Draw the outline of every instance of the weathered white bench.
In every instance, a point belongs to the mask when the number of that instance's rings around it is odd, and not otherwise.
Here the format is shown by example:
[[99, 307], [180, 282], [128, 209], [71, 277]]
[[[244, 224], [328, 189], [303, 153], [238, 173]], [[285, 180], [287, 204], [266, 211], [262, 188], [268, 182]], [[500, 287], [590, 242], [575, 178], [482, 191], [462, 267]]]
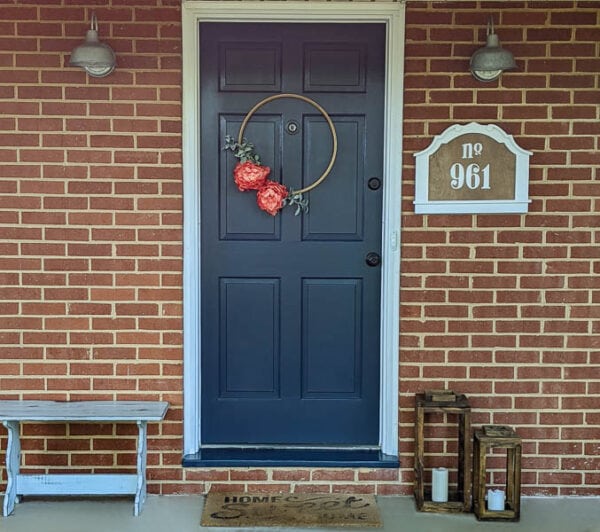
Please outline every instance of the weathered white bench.
[[[68, 402], [0, 400], [0, 420], [8, 430], [8, 441], [6, 453], [7, 484], [3, 507], [3, 515], [8, 517], [13, 511], [17, 497], [23, 495], [135, 495], [134, 506], [134, 515], [138, 516], [146, 497], [147, 422], [163, 420], [169, 405], [167, 402], [135, 401], [80, 401]], [[138, 427], [137, 454], [137, 474], [20, 474], [20, 422], [136, 422]]]

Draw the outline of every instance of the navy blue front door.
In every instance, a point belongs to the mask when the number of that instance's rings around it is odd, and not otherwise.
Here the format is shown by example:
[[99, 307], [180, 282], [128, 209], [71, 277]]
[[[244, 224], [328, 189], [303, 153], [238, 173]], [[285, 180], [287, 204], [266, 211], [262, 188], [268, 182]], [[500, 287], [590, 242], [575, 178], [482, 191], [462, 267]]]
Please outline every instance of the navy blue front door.
[[[381, 193], [383, 131], [385, 27], [379, 24], [276, 24], [202, 23], [200, 28], [201, 182], [201, 387], [202, 393], [201, 432], [202, 444], [377, 445], [379, 434], [380, 307]], [[257, 208], [255, 192], [239, 192], [232, 177], [236, 159], [223, 149], [225, 135], [237, 136], [243, 118], [253, 106], [267, 96], [282, 93], [301, 94], [316, 101], [330, 114], [338, 135], [338, 153], [332, 172], [321, 185], [309, 193], [310, 212], [296, 216], [289, 206], [274, 217]], [[245, 137], [255, 144], [263, 164], [272, 168], [270, 178], [296, 190], [314, 182], [327, 166], [332, 150], [331, 132], [325, 120], [315, 107], [297, 99], [282, 97], [258, 109], [245, 129]]]

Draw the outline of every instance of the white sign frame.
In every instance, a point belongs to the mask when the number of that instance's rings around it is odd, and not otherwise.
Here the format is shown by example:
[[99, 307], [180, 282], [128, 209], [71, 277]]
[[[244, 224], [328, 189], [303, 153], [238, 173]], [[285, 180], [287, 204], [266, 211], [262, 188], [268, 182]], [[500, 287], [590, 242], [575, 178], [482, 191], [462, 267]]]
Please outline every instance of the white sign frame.
[[[429, 147], [414, 154], [416, 161], [415, 182], [415, 214], [460, 214], [468, 213], [472, 214], [491, 213], [527, 213], [530, 201], [528, 196], [529, 174], [529, 160], [532, 152], [519, 147], [512, 136], [497, 126], [492, 124], [485, 125], [473, 122], [465, 125], [459, 124], [452, 125], [439, 135], [435, 137]], [[514, 200], [429, 200], [429, 165], [430, 157], [444, 145], [458, 137], [470, 133], [481, 134], [505, 145], [508, 150], [514, 154], [516, 159]]]

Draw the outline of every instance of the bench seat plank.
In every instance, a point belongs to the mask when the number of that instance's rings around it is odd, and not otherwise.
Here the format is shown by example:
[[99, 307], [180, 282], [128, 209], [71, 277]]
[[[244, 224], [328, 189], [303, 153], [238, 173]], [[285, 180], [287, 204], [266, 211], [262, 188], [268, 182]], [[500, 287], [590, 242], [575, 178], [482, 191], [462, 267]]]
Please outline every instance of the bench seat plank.
[[96, 474], [59, 474], [37, 475], [17, 475], [16, 479], [17, 487], [17, 493], [25, 493], [29, 495], [103, 495], [107, 494], [114, 495], [121, 495], [136, 494], [138, 475], [134, 474]]
[[102, 421], [123, 422], [146, 421], [159, 421], [163, 419], [169, 406], [167, 402], [133, 401], [77, 401], [71, 402], [49, 401], [22, 401], [0, 400], [0, 421], [62, 421], [66, 422], [73, 421]]

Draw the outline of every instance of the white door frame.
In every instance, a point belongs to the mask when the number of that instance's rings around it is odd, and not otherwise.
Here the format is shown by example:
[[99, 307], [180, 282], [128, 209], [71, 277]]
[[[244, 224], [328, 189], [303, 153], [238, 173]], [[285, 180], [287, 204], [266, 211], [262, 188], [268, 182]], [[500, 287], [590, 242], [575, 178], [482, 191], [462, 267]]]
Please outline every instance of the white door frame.
[[200, 221], [200, 135], [199, 22], [272, 22], [383, 23], [387, 26], [384, 143], [382, 250], [380, 399], [380, 445], [382, 453], [398, 456], [398, 346], [399, 324], [401, 183], [401, 178], [404, 41], [404, 2], [322, 2], [274, 1], [264, 2], [229, 0], [225, 1], [183, 0], [182, 11], [183, 35], [183, 139], [184, 267], [183, 278], [184, 300], [184, 455], [198, 452], [201, 443], [200, 424], [201, 405], [200, 376]]

